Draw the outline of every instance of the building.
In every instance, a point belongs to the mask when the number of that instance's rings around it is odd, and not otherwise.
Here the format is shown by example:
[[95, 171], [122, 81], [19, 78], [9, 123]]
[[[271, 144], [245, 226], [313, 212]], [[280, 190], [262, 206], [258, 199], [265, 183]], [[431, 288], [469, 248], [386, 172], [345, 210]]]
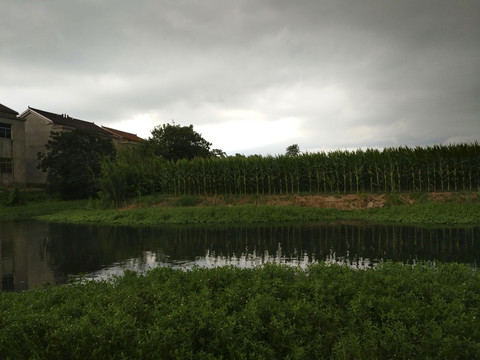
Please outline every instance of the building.
[[144, 140], [135, 135], [117, 130], [99, 126], [94, 123], [74, 118], [64, 114], [57, 114], [30, 107], [19, 116], [25, 121], [25, 144], [26, 182], [29, 184], [45, 184], [47, 179], [47, 174], [38, 168], [39, 161], [38, 154], [45, 151], [45, 147], [49, 140], [51, 132], [57, 132], [70, 131], [76, 129], [83, 129], [110, 138], [117, 148], [125, 144], [129, 144], [139, 142]]
[[145, 141], [146, 140], [137, 136], [137, 135], [103, 126], [101, 127], [106, 130], [115, 136], [114, 144], [118, 147], [117, 148], [124, 146], [135, 146]]
[[1, 104], [0, 105], [0, 185], [7, 186], [25, 184], [26, 177], [25, 156], [25, 120], [18, 117], [17, 112]]
[[29, 184], [45, 184], [47, 179], [47, 173], [38, 168], [39, 163], [38, 154], [45, 151], [45, 147], [49, 140], [52, 132], [57, 132], [70, 131], [76, 129], [81, 129], [91, 131], [109, 137], [113, 137], [110, 133], [98, 126], [92, 122], [76, 119], [64, 114], [57, 114], [30, 107], [20, 115], [20, 118], [25, 120], [25, 144], [26, 182]]

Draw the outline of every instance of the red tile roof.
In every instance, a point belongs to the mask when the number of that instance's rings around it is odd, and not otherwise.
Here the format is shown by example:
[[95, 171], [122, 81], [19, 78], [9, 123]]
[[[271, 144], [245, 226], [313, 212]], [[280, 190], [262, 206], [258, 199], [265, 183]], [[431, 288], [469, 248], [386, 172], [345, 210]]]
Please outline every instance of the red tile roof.
[[123, 138], [124, 139], [135, 142], [142, 142], [146, 140], [144, 139], [139, 137], [135, 134], [130, 133], [111, 128], [103, 126], [102, 127], [102, 128], [108, 131], [117, 136], [119, 136]]
[[73, 128], [87, 130], [92, 131], [99, 134], [112, 136], [112, 133], [105, 130], [101, 128], [103, 127], [98, 126], [92, 122], [88, 122], [86, 121], [73, 118], [67, 115], [62, 115], [49, 112], [29, 107], [29, 110], [33, 111], [52, 121], [55, 124], [62, 125]]

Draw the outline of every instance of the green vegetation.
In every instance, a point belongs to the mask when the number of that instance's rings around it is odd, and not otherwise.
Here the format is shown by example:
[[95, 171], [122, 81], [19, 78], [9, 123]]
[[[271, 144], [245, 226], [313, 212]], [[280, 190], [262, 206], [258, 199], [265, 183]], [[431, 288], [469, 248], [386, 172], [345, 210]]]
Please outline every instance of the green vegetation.
[[25, 205], [26, 203], [26, 193], [17, 186], [16, 185], [12, 191], [4, 190], [6, 194], [6, 199], [4, 200], [4, 204], [8, 206], [16, 206]]
[[[0, 192], [0, 221], [35, 219], [44, 221], [85, 224], [90, 223], [117, 225], [199, 224], [222, 224], [284, 222], [333, 221], [338, 220], [355, 220], [371, 222], [415, 224], [480, 225], [480, 208], [475, 193], [456, 194], [450, 201], [434, 202], [426, 198], [424, 193], [414, 193], [409, 195], [409, 199], [416, 199], [414, 204], [405, 203], [403, 195], [391, 194], [386, 207], [355, 210], [341, 210], [316, 207], [268, 205], [262, 204], [262, 196], [243, 197], [239, 196], [221, 196], [209, 198], [210, 204], [203, 204], [206, 198], [192, 195], [179, 197], [157, 196], [140, 197], [124, 207], [119, 209], [107, 206], [99, 199], [68, 201], [53, 200], [41, 192], [26, 191], [17, 195], [17, 190]], [[16, 196], [21, 197], [23, 205], [11, 206], [11, 199]]]
[[254, 269], [222, 268], [183, 271], [160, 267], [142, 275], [131, 272], [108, 281], [76, 283], [60, 287], [41, 288], [23, 293], [0, 293], [0, 358], [6, 359], [254, 359], [473, 359], [480, 353], [480, 273], [468, 266], [451, 264], [405, 266], [401, 264], [385, 263], [376, 268], [361, 271], [339, 266], [313, 265], [306, 270], [272, 265]]
[[183, 126], [168, 123], [160, 126], [156, 126], [151, 132], [151, 136], [144, 145], [145, 149], [155, 155], [163, 158], [169, 160], [177, 161], [181, 159], [192, 159], [196, 157], [204, 158], [223, 154], [221, 150], [216, 149], [210, 150], [211, 143], [207, 141], [198, 133], [193, 129], [193, 125]]
[[292, 144], [286, 148], [286, 152], [285, 155], [290, 156], [298, 156], [300, 153], [300, 149], [298, 144]]
[[86, 209], [88, 205], [88, 201], [84, 200], [66, 201], [55, 200], [47, 197], [43, 194], [32, 194], [28, 192], [24, 192], [20, 191], [20, 196], [22, 200], [22, 204], [13, 204], [9, 201], [16, 196], [15, 191], [0, 193], [0, 221], [13, 221], [33, 219], [38, 216], [51, 214], [73, 209], [82, 210]]
[[113, 209], [101, 210], [68, 210], [39, 217], [37, 218], [44, 221], [74, 223], [97, 223], [117, 225], [146, 225], [169, 224], [189, 224], [212, 223], [222, 224], [271, 222], [300, 221], [333, 220], [342, 218], [342, 212], [321, 209], [281, 206], [266, 206], [243, 205], [234, 207], [224, 206], [175, 207], [161, 207], [139, 208], [120, 210]]
[[98, 186], [97, 179], [100, 175], [101, 171], [101, 163], [102, 159], [107, 158], [113, 160], [116, 152], [115, 148], [111, 140], [89, 131], [78, 129], [72, 131], [59, 133], [55, 132], [51, 132], [51, 138], [45, 146], [46, 152], [37, 154], [40, 161], [39, 168], [48, 172], [47, 179], [47, 189], [53, 193], [57, 193], [64, 199], [81, 199], [96, 196], [98, 191]]
[[161, 194], [177, 196], [190, 195], [242, 195], [303, 194], [376, 193], [451, 191], [475, 191], [480, 188], [480, 144], [475, 143], [456, 145], [408, 148], [387, 148], [381, 151], [374, 149], [309, 154], [269, 156], [240, 156], [221, 158], [216, 157], [187, 159], [172, 161], [156, 156], [145, 156], [144, 152], [133, 150], [121, 152], [114, 161], [104, 163], [100, 185], [103, 198], [118, 204], [128, 199], [141, 195]]
[[115, 209], [88, 209], [74, 208], [35, 217], [44, 221], [71, 223], [98, 223], [116, 225], [147, 225], [170, 224], [191, 224], [212, 223], [221, 224], [275, 222], [299, 222], [345, 220], [357, 220], [375, 222], [393, 222], [407, 224], [421, 223], [426, 224], [447, 224], [452, 225], [459, 224], [480, 224], [480, 205], [472, 203], [458, 203], [454, 202], [440, 203], [427, 202], [415, 204], [394, 206], [375, 209], [353, 210], [340, 210], [308, 207], [252, 205], [222, 206], [154, 207], [143, 207], [119, 210]]

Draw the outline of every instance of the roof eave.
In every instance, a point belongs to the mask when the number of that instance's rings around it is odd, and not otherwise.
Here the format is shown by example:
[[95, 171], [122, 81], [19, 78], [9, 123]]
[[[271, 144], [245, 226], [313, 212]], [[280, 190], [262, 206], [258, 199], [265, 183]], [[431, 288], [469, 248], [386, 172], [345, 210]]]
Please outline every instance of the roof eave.
[[25, 117], [31, 113], [33, 113], [40, 117], [48, 122], [53, 123], [53, 121], [52, 120], [37, 112], [29, 106], [28, 109], [23, 112], [19, 117], [24, 119], [24, 121], [26, 121]]

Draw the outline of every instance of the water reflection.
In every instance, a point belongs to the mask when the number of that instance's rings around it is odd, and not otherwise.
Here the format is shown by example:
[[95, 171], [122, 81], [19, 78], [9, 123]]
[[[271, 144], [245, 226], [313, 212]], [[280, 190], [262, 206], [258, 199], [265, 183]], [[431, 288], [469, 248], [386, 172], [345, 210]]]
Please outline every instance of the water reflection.
[[293, 225], [221, 226], [176, 226], [140, 228], [101, 226], [86, 226], [54, 224], [31, 222], [12, 223], [0, 223], [0, 275], [2, 279], [2, 291], [21, 291], [44, 283], [61, 284], [65, 283], [69, 274], [85, 273], [89, 277], [102, 278], [115, 274], [121, 274], [126, 269], [141, 271], [158, 266], [188, 269], [194, 266], [210, 267], [230, 265], [242, 267], [254, 267], [270, 262], [304, 267], [315, 262], [339, 263], [358, 268], [370, 267], [385, 259], [413, 263], [421, 260], [466, 263], [475, 266], [480, 256], [480, 227], [456, 228], [388, 226], [344, 223]]
[[56, 283], [54, 274], [50, 268], [47, 260], [49, 253], [47, 246], [47, 241], [49, 234], [49, 228], [47, 224], [29, 222], [27, 223], [0, 223], [0, 276], [2, 279], [2, 291], [19, 291], [26, 290], [38, 284], [51, 283]]

